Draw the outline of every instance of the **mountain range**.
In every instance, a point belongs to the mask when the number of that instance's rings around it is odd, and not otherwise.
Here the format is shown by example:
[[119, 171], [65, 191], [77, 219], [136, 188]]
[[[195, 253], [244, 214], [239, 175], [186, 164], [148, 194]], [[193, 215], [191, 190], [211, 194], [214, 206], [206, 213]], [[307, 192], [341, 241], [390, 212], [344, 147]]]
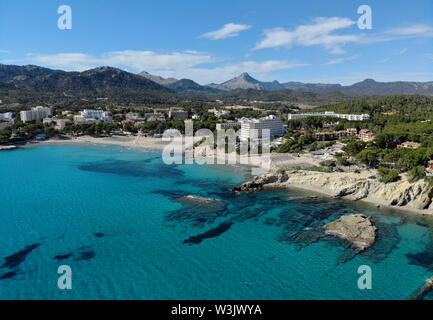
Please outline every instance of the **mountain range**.
[[186, 79], [178, 80], [173, 78], [165, 79], [161, 77], [142, 72], [141, 75], [173, 90], [179, 93], [196, 94], [216, 94], [241, 89], [252, 89], [266, 91], [287, 89], [305, 92], [339, 92], [344, 94], [357, 95], [383, 95], [408, 94], [433, 95], [433, 81], [429, 82], [411, 82], [407, 81], [387, 82], [378, 82], [372, 79], [367, 79], [361, 82], [346, 86], [339, 84], [308, 83], [298, 82], [289, 82], [281, 83], [277, 81], [267, 82], [263, 82], [255, 79], [247, 73], [243, 73], [236, 77], [220, 84], [211, 83], [203, 86], [191, 80]]
[[111, 90], [118, 90], [121, 86], [123, 90], [152, 90], [169, 92], [169, 90], [152, 81], [137, 75], [116, 68], [108, 67], [103, 67], [92, 69], [82, 72], [69, 72], [58, 70], [54, 70], [32, 65], [22, 66], [0, 65], [0, 82], [12, 84], [20, 88], [38, 91], [63, 92], [71, 92], [82, 89], [88, 89], [97, 94], [109, 94]]
[[0, 86], [1, 92], [5, 92], [6, 97], [2, 94], [0, 99], [6, 101], [15, 99], [19, 102], [25, 102], [23, 96], [28, 97], [38, 97], [38, 101], [43, 100], [50, 102], [69, 100], [103, 99], [107, 98], [113, 101], [124, 101], [131, 100], [142, 103], [163, 103], [169, 101], [175, 101], [179, 100], [176, 94], [171, 90], [141, 76], [111, 67], [101, 67], [92, 69], [82, 72], [69, 72], [58, 70], [54, 70], [33, 65], [19, 66], [6, 65], [0, 64], [0, 83], [7, 86], [8, 90], [4, 87]]
[[112, 67], [100, 67], [81, 72], [68, 72], [31, 65], [19, 66], [0, 64], [0, 100], [5, 104], [65, 103], [70, 105], [88, 103], [101, 100], [109, 100], [114, 103], [131, 104], [170, 104], [188, 101], [196, 101], [205, 102], [219, 100], [229, 103], [248, 103], [252, 102], [309, 103], [320, 104], [351, 100], [360, 95], [383, 95], [408, 94], [433, 95], [433, 82], [377, 82], [370, 79], [348, 86], [343, 86], [339, 84], [327, 84], [292, 82], [281, 83], [277, 81], [269, 82], [262, 82], [255, 79], [246, 73], [220, 84], [201, 85], [189, 79], [164, 78], [144, 72], [136, 74]]
[[225, 92], [225, 90], [220, 90], [220, 89], [205, 85], [201, 85], [189, 79], [180, 79], [180, 80], [173, 78], [164, 78], [160, 76], [150, 74], [144, 71], [138, 74], [149, 80], [153, 81], [174, 91], [179, 93], [191, 95], [204, 95], [221, 94]]

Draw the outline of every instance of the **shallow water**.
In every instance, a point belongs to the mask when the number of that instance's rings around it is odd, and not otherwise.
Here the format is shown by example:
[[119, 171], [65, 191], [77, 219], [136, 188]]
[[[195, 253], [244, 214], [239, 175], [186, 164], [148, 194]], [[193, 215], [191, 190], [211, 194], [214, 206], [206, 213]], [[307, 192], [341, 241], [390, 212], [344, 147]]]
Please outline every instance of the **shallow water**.
[[[433, 274], [431, 220], [393, 210], [381, 209], [365, 204], [327, 198], [288, 201], [288, 197], [308, 195], [304, 190], [276, 190], [250, 194], [233, 194], [230, 188], [249, 178], [248, 170], [241, 167], [187, 165], [169, 166], [162, 163], [160, 151], [131, 150], [116, 146], [56, 145], [23, 148], [0, 153], [0, 299], [405, 299]], [[379, 229], [378, 240], [374, 246], [358, 255], [342, 240], [322, 237], [320, 226], [345, 214], [360, 212], [372, 215]], [[72, 269], [72, 290], [59, 291], [57, 267], [68, 264]], [[372, 269], [372, 290], [359, 290], [357, 268], [368, 264]], [[221, 200], [211, 204], [196, 203], [180, 199], [189, 194]]]

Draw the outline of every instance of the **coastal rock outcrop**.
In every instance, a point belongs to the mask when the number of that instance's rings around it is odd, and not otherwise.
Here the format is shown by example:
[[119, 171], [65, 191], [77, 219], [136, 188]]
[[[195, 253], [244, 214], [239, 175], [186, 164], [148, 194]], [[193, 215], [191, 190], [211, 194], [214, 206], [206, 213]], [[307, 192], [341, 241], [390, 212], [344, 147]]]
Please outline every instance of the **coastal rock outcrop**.
[[430, 188], [430, 189], [422, 194], [419, 198], [414, 201], [413, 206], [418, 209], [423, 210], [429, 208], [429, 207], [432, 203], [433, 195], [433, 188]]
[[[391, 205], [401, 207], [407, 205], [409, 202], [414, 201], [420, 200], [424, 191], [425, 187], [426, 186], [422, 183], [417, 182], [406, 189], [402, 191], [402, 193], [398, 195], [398, 196], [391, 200]], [[424, 198], [424, 201], [427, 201], [427, 198]]]
[[407, 189], [403, 190], [401, 194], [399, 194], [396, 198], [392, 199], [391, 204], [392, 205], [401, 207], [406, 205], [410, 202], [418, 199], [422, 194], [424, 190], [424, 186], [420, 183], [415, 183], [407, 188]]
[[272, 173], [260, 176], [257, 176], [251, 181], [246, 182], [239, 186], [233, 188], [232, 190], [235, 191], [248, 192], [252, 192], [259, 191], [263, 189], [264, 185], [273, 184], [280, 184], [285, 182], [290, 178], [285, 171], [280, 172]]
[[352, 245], [352, 247], [358, 251], [362, 251], [368, 248], [375, 242], [376, 228], [373, 224], [370, 217], [366, 215], [362, 214], [355, 214], [351, 215], [343, 216], [336, 220], [324, 226], [326, 235], [337, 236], [335, 237], [349, 241]]
[[331, 172], [333, 173], [303, 170], [289, 170], [283, 171], [279, 170], [271, 173], [256, 177], [252, 180], [234, 188], [233, 191], [259, 191], [266, 187], [275, 187], [279, 188], [290, 187], [294, 187], [312, 190], [312, 191], [324, 193], [337, 198], [345, 198], [351, 200], [365, 200], [381, 206], [386, 205], [404, 208], [424, 214], [433, 214], [433, 190], [426, 181], [422, 180], [415, 182], [411, 182], [409, 177], [404, 174], [398, 182], [388, 183], [384, 183], [377, 179], [377, 172], [374, 170], [364, 170], [360, 172]]
[[366, 180], [367, 181], [359, 181], [344, 187], [337, 192], [336, 197], [352, 196], [351, 197], [352, 200], [360, 200], [365, 198], [368, 196], [371, 185], [370, 181]]

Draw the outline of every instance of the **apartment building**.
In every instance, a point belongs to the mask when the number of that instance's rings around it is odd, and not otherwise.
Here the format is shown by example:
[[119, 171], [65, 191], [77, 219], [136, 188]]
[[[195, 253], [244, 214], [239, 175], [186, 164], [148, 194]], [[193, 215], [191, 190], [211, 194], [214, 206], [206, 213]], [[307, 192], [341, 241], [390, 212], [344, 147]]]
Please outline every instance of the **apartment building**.
[[164, 122], [166, 119], [165, 120], [165, 115], [162, 113], [146, 113], [145, 115], [145, 119], [148, 121], [160, 121]]
[[232, 121], [230, 122], [220, 123], [216, 124], [216, 129], [219, 130], [225, 130], [225, 129], [241, 127], [241, 123], [240, 122], [236, 122]]
[[357, 129], [355, 128], [349, 128], [349, 129], [331, 132], [320, 132], [315, 134], [315, 136], [316, 140], [321, 141], [327, 141], [338, 140], [346, 136], [351, 135], [356, 135], [357, 133]]
[[278, 119], [274, 116], [270, 116], [262, 119], [256, 119], [242, 120], [241, 125], [241, 132], [240, 139], [243, 140], [251, 139], [252, 140], [261, 140], [265, 134], [262, 130], [269, 130], [271, 139], [275, 137], [281, 137], [284, 133], [284, 125], [282, 120]]
[[125, 115], [126, 119], [134, 120], [138, 120], [140, 117], [140, 115], [138, 113], [130, 112]]
[[21, 121], [25, 122], [34, 121], [40, 121], [52, 115], [52, 109], [47, 107], [38, 106], [36, 107], [35, 107], [30, 110], [25, 111], [21, 111], [20, 114]]
[[330, 117], [344, 119], [351, 121], [361, 121], [370, 120], [370, 116], [367, 114], [340, 114], [330, 111], [326, 111], [328, 112], [317, 113], [313, 113], [293, 114], [289, 114], [288, 117], [289, 120], [302, 119], [312, 117]]
[[218, 110], [215, 108], [213, 109], [209, 109], [208, 112], [211, 113], [212, 113], [217, 117], [227, 116], [230, 115], [230, 111], [226, 110]]
[[188, 119], [188, 112], [183, 110], [178, 109], [174, 109], [169, 111], [169, 118], [180, 119]]
[[68, 119], [49, 118], [47, 118], [43, 119], [43, 121], [44, 126], [46, 124], [50, 126], [53, 124], [54, 124], [54, 128], [58, 130], [63, 130], [66, 126], [67, 125], [72, 123], [72, 121]]
[[361, 140], [367, 142], [373, 140], [375, 138], [375, 134], [369, 130], [367, 129], [362, 129], [359, 131], [358, 138]]
[[421, 144], [416, 142], [408, 141], [406, 141], [396, 147], [401, 148], [403, 148], [416, 149], [422, 146], [421, 145]]

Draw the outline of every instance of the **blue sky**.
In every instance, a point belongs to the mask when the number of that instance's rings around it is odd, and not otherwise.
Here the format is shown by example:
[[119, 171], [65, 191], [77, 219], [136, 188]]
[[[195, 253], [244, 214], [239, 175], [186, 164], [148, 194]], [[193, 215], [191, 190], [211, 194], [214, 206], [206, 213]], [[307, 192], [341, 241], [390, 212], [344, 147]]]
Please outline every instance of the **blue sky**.
[[[83, 70], [102, 65], [114, 66], [133, 72], [145, 71], [166, 77], [189, 78], [202, 84], [224, 81], [243, 72], [248, 72], [258, 80], [298, 81], [351, 84], [369, 78], [379, 81], [409, 80], [414, 81], [433, 81], [433, 1], [429, 0], [326, 0], [304, 0], [300, 1], [284, 0], [217, 0], [152, 1], [142, 0], [64, 0], [60, 1], [0, 0], [0, 63], [21, 65], [34, 64], [64, 70]], [[58, 15], [57, 10], [60, 5], [69, 5], [72, 10], [72, 30], [60, 30], [57, 26]], [[357, 12], [359, 5], [369, 5], [372, 10], [372, 29], [359, 29], [357, 23], [360, 16]]]

